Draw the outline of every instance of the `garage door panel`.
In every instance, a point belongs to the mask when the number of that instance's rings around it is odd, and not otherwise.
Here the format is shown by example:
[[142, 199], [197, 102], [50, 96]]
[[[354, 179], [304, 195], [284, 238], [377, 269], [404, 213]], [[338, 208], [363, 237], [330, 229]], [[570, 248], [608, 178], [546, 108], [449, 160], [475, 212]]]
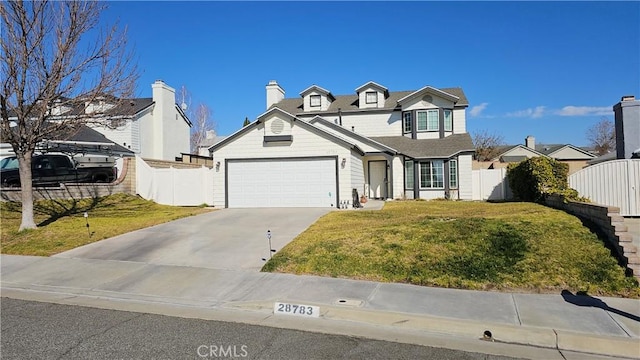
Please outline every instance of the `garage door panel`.
[[243, 161], [228, 161], [228, 187], [228, 207], [329, 207], [334, 206], [336, 183], [336, 159], [280, 159]]

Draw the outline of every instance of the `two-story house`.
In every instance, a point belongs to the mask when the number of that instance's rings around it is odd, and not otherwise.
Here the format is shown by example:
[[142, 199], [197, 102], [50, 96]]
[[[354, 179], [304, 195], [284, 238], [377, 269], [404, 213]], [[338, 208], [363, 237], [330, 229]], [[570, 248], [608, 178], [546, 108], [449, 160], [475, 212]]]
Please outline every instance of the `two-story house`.
[[[181, 153], [190, 153], [190, 132], [192, 124], [181, 107], [176, 102], [174, 89], [170, 87], [161, 80], [157, 80], [152, 85], [152, 98], [133, 98], [124, 104], [108, 111], [111, 120], [115, 115], [126, 113], [126, 118], [119, 122], [110, 120], [110, 124], [90, 123], [91, 127], [116, 143], [130, 150], [142, 158], [173, 161], [177, 158], [181, 158]], [[105, 99], [93, 106], [97, 107], [110, 107], [109, 101]], [[122, 106], [129, 106], [131, 109], [121, 110]], [[85, 111], [90, 111], [93, 107], [87, 106]]]
[[266, 87], [267, 110], [253, 122], [209, 148], [214, 162], [214, 205], [222, 207], [338, 207], [343, 201], [351, 201], [354, 189], [370, 198], [383, 199], [419, 198], [424, 199], [448, 198], [467, 200], [472, 199], [472, 157], [474, 150], [471, 138], [466, 131], [465, 112], [469, 102], [461, 88], [437, 88], [426, 86], [418, 90], [391, 92], [385, 87], [374, 82], [368, 82], [356, 88], [353, 95], [333, 95], [330, 91], [315, 85], [303, 90], [297, 98], [286, 98], [284, 89], [273, 80]]

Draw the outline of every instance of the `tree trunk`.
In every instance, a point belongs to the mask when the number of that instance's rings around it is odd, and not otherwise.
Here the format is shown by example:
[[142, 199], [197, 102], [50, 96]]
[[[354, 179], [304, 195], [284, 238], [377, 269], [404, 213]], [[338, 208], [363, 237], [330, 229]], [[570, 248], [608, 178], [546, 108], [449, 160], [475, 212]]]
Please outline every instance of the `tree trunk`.
[[35, 229], [36, 225], [34, 220], [33, 195], [32, 174], [31, 167], [33, 151], [30, 150], [25, 153], [16, 153], [19, 163], [19, 171], [21, 187], [22, 209], [22, 218], [19, 230], [20, 231], [27, 229]]

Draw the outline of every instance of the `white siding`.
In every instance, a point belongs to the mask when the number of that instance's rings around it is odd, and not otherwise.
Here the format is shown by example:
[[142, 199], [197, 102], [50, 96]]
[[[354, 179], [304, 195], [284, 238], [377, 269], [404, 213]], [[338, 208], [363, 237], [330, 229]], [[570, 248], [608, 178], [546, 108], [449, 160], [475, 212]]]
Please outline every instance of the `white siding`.
[[455, 134], [466, 133], [466, 113], [465, 109], [454, 109], [453, 114], [453, 133]]
[[365, 194], [364, 190], [365, 186], [365, 176], [364, 163], [361, 156], [359, 154], [352, 151], [351, 157], [348, 161], [350, 162], [351, 180], [351, 187], [357, 189], [359, 196]]
[[428, 95], [432, 97], [432, 102], [425, 101], [423, 97], [418, 97], [412, 101], [403, 105], [402, 108], [403, 111], [439, 108], [447, 108], [452, 109], [455, 104], [451, 101], [446, 100], [433, 95]]
[[472, 200], [473, 198], [472, 168], [472, 155], [459, 155], [458, 159], [459, 187], [459, 198], [462, 200]]
[[[355, 113], [342, 114], [342, 127], [348, 130], [352, 130], [361, 135], [369, 137], [384, 136], [402, 136], [401, 119], [401, 112], [393, 112], [391, 113]], [[334, 123], [339, 124], [337, 115], [326, 116], [322, 115], [323, 119]], [[299, 117], [308, 121], [314, 117], [300, 115]]]
[[275, 144], [264, 143], [264, 126], [270, 126], [269, 121], [277, 116], [273, 114], [264, 122], [215, 151], [213, 157], [214, 164], [220, 162], [220, 168], [215, 172], [214, 187], [214, 206], [225, 207], [225, 159], [256, 159], [285, 157], [289, 158], [329, 156], [337, 156], [339, 165], [343, 158], [347, 159], [346, 169], [339, 169], [339, 179], [340, 199], [345, 200], [350, 199], [351, 193], [351, 167], [354, 162], [349, 160], [351, 156], [351, 150], [345, 146], [337, 144], [331, 140], [320, 135], [313, 133], [294, 122], [291, 130], [293, 141], [289, 143]]
[[609, 161], [593, 165], [579, 171], [569, 176], [569, 186], [577, 190], [581, 196], [587, 197], [593, 202], [599, 204], [618, 207], [622, 216], [640, 216], [640, 160], [630, 159], [620, 160]]
[[397, 156], [393, 158], [391, 165], [393, 169], [393, 180], [392, 178], [393, 183], [392, 185], [394, 198], [398, 199], [401, 198], [404, 190], [404, 170], [403, 157]]
[[384, 136], [399, 136], [402, 134], [401, 123], [401, 116], [400, 112], [393, 112], [395, 113], [355, 114], [342, 115], [342, 119], [343, 127], [349, 130], [353, 129], [356, 132], [367, 137]]
[[117, 128], [111, 128], [94, 125], [90, 125], [92, 129], [97, 131], [102, 134], [110, 140], [117, 144], [118, 144], [135, 152], [139, 152], [139, 149], [135, 147], [135, 143], [133, 140], [133, 133], [137, 128], [138, 124], [137, 120], [131, 120], [127, 121], [125, 125]]

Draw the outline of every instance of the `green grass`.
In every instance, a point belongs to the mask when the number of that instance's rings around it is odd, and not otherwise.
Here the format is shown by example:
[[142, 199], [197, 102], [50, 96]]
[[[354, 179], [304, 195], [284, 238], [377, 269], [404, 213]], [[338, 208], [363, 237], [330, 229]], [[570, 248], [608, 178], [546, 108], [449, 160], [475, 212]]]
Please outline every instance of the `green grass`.
[[[21, 203], [5, 202], [0, 203], [1, 233], [1, 253], [8, 254], [48, 256], [100, 240], [173, 220], [206, 212], [211, 210], [200, 207], [177, 207], [161, 205], [130, 195], [118, 194], [100, 198], [76, 200], [44, 200], [34, 202], [34, 215], [38, 229], [18, 232], [21, 219]], [[87, 230], [84, 212], [88, 213], [89, 230]]]
[[585, 291], [591, 294], [636, 297], [640, 296], [640, 290], [634, 277], [627, 277], [603, 243], [576, 218], [563, 212], [532, 203], [497, 203], [430, 201], [389, 202], [382, 211], [333, 212], [326, 215], [281, 250], [263, 267], [263, 271], [295, 273], [454, 288], [551, 293], [557, 293], [562, 290]]

